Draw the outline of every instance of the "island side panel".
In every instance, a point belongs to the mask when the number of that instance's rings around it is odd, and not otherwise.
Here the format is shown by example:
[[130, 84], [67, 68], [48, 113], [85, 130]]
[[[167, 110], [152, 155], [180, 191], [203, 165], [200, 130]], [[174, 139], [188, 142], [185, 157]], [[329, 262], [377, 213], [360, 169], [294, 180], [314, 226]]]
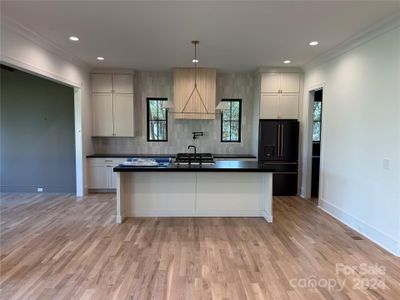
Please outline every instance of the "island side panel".
[[274, 222], [273, 221], [273, 174], [271, 173], [264, 173], [263, 176], [264, 189], [263, 198], [263, 216], [266, 221], [270, 223]]
[[196, 211], [198, 216], [205, 216], [258, 217], [262, 217], [264, 214], [265, 189], [264, 184], [264, 173], [250, 173], [244, 172], [228, 173], [197, 173], [197, 188]]
[[125, 178], [124, 183], [125, 207], [126, 217], [140, 217], [185, 216], [195, 216], [196, 173], [192, 172], [191, 173], [171, 172], [133, 172], [124, 174]]
[[118, 224], [122, 223], [125, 217], [125, 213], [124, 210], [125, 206], [124, 203], [125, 199], [124, 190], [125, 185], [123, 181], [124, 179], [124, 173], [117, 172], [116, 175], [116, 188], [117, 192], [116, 199], [116, 223]]

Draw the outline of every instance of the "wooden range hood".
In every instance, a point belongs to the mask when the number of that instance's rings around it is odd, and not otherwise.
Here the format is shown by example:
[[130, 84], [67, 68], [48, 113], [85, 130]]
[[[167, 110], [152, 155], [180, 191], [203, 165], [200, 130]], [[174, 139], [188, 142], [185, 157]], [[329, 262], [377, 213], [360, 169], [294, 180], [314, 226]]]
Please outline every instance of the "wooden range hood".
[[197, 79], [196, 77], [197, 91], [194, 90], [195, 82], [195, 68], [176, 68], [174, 71], [174, 115], [176, 119], [215, 119], [216, 97], [216, 69], [204, 68], [197, 68]]

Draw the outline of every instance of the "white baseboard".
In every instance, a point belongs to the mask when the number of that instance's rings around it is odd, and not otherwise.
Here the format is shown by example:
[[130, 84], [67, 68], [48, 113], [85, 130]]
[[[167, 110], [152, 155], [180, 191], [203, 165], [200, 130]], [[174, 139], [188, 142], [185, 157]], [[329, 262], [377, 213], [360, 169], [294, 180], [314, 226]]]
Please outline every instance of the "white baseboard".
[[[232, 211], [183, 211], [179, 210], [175, 211], [173, 210], [163, 211], [159, 211], [148, 210], [144, 211], [127, 211], [127, 217], [264, 217], [265, 219], [265, 215], [263, 211], [245, 211], [247, 210], [242, 211], [238, 210]], [[270, 216], [270, 217], [272, 221], [272, 216]]]
[[263, 212], [263, 216], [265, 220], [269, 223], [272, 223], [273, 222], [273, 218], [272, 214], [268, 213], [270, 212], [264, 211]]
[[397, 241], [396, 238], [392, 237], [359, 219], [336, 206], [323, 199], [320, 199], [318, 207], [336, 219], [353, 229], [380, 246], [389, 252], [397, 256], [400, 256], [400, 241]]

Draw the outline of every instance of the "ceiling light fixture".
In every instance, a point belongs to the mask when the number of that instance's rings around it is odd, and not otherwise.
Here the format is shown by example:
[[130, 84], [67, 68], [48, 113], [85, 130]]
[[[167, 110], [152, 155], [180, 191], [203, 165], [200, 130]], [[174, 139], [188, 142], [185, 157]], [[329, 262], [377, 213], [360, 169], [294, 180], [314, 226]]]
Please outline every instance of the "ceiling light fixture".
[[317, 41], [312, 41], [308, 44], [311, 46], [315, 46], [319, 44], [319, 42]]
[[286, 60], [282, 63], [286, 64], [290, 64], [292, 62], [290, 60]]
[[74, 41], [79, 41], [79, 38], [76, 36], [71, 36], [70, 35], [69, 40]]
[[104, 61], [104, 57], [99, 56], [98, 58], [97, 56], [97, 60], [102, 61]]

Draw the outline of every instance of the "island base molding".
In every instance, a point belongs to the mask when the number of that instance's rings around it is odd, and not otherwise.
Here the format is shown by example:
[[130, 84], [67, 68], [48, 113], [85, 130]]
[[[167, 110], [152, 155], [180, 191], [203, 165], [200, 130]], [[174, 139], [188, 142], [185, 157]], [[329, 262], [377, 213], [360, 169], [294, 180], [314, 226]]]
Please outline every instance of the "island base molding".
[[272, 222], [272, 173], [268, 173], [196, 172], [117, 172], [117, 190], [116, 223], [122, 223], [126, 217], [262, 217], [268, 222]]

